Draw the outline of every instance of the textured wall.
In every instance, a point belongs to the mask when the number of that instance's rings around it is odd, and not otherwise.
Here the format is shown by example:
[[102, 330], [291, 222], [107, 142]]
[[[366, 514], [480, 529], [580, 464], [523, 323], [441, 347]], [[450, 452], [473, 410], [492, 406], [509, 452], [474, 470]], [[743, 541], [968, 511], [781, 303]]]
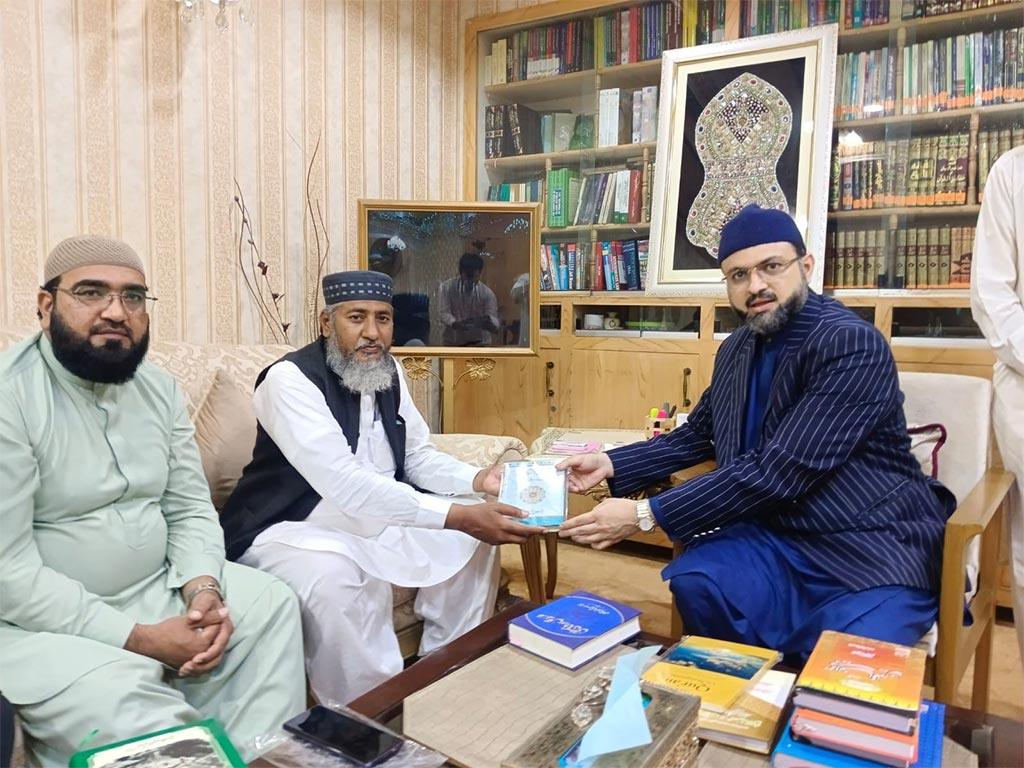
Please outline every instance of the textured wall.
[[274, 290], [280, 292], [293, 343], [304, 342], [307, 288], [316, 275], [317, 248], [306, 206], [307, 169], [318, 139], [322, 145], [309, 174], [310, 198], [319, 202], [330, 243], [329, 269], [356, 264], [356, 201], [359, 197], [444, 200], [460, 198], [463, 22], [472, 16], [537, 4], [535, 0], [253, 0], [255, 26], [241, 24], [232, 9], [228, 33], [218, 33], [210, 10], [202, 24], [180, 24], [174, 0], [0, 0], [0, 325], [30, 327], [45, 253], [63, 237], [82, 232], [111, 233], [128, 241], [142, 253], [157, 298], [153, 332], [162, 339], [201, 342], [255, 341], [266, 338], [238, 271], [239, 214], [232, 205], [237, 180], [246, 201]]

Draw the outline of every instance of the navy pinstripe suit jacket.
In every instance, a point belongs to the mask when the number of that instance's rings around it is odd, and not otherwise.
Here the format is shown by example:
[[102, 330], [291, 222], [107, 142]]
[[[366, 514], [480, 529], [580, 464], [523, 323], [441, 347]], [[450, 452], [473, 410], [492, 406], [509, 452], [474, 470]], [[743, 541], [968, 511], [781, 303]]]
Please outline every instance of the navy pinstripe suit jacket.
[[711, 384], [682, 427], [650, 441], [609, 451], [616, 473], [610, 485], [615, 496], [634, 493], [680, 469], [714, 458], [719, 468], [658, 495], [660, 522], [671, 537], [693, 545], [713, 538], [713, 530], [742, 521], [755, 521], [780, 534], [853, 591], [888, 584], [938, 590], [945, 522], [956, 506], [955, 498], [943, 485], [925, 476], [911, 453], [894, 359], [886, 340], [876, 329], [835, 300], [811, 292], [804, 308], [791, 319], [792, 331], [779, 357], [770, 392], [759, 448], [740, 453], [755, 335], [745, 327], [731, 334], [718, 351]]

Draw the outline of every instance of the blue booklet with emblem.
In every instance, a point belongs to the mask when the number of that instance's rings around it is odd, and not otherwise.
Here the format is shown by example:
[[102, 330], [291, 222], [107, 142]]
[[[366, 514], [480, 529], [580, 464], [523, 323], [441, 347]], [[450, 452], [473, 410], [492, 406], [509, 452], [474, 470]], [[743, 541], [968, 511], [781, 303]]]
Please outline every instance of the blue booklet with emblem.
[[575, 668], [640, 632], [639, 617], [641, 611], [584, 591], [578, 591], [533, 610], [509, 622], [509, 644], [535, 654], [566, 667]]
[[534, 460], [510, 462], [503, 465], [499, 501], [524, 510], [530, 515], [517, 521], [525, 524], [547, 528], [557, 528], [566, 518], [568, 503], [567, 473], [556, 469], [559, 460]]

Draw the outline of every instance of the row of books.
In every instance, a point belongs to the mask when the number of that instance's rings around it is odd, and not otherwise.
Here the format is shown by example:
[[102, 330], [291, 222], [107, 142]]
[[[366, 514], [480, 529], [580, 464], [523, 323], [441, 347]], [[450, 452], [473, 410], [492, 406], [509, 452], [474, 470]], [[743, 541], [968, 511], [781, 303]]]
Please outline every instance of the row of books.
[[1010, 128], [979, 130], [977, 137], [977, 199], [981, 203], [988, 174], [992, 166], [1001, 155], [1015, 147], [1024, 146], [1024, 126], [1017, 125]]
[[597, 147], [615, 146], [623, 144], [655, 141], [657, 137], [658, 87], [653, 85], [634, 90], [622, 88], [608, 88], [599, 90], [598, 107]]
[[846, 0], [844, 14], [844, 28], [852, 29], [889, 23], [889, 0]]
[[559, 152], [571, 149], [586, 149], [594, 147], [594, 116], [590, 114], [575, 114], [569, 111], [560, 111], [539, 113], [520, 103], [488, 105], [485, 110], [485, 158], [490, 159], [509, 156], [529, 155], [544, 152]]
[[824, 765], [863, 768], [880, 765], [904, 768], [941, 765], [944, 724], [944, 705], [922, 699], [926, 657], [923, 650], [831, 631], [823, 631], [797, 681], [793, 698], [794, 710], [772, 756], [772, 768], [791, 768], [795, 766]]
[[962, 11], [995, 6], [1015, 1], [1017, 0], [903, 0], [902, 7], [902, 19], [907, 19], [948, 14]]
[[[739, 37], [747, 37], [838, 22], [840, 15], [840, 0], [739, 0]], [[726, 39], [726, 10], [729, 0], [683, 0], [683, 38], [691, 45], [722, 41]]]
[[893, 231], [882, 229], [843, 230], [829, 233], [826, 245], [823, 284], [828, 289], [863, 288], [969, 288], [975, 226], [944, 227], [910, 228]]
[[680, 47], [682, 43], [682, 21], [679, 0], [660, 0], [641, 4], [615, 12], [594, 17], [594, 34], [596, 55], [598, 64], [605, 67], [656, 59], [660, 57], [663, 50]]
[[612, 291], [645, 290], [649, 248], [649, 239], [543, 244], [541, 248], [541, 290], [581, 290]]
[[506, 37], [491, 42], [490, 53], [485, 56], [484, 73], [488, 85], [528, 80], [594, 69], [594, 25], [591, 19], [579, 18], [517, 31]]
[[976, 160], [972, 166], [969, 161], [970, 134], [929, 136], [839, 145], [833, 155], [829, 204], [830, 210], [841, 211], [898, 207], [957, 205], [967, 203], [967, 191], [972, 184], [977, 188], [977, 201], [981, 200], [990, 168], [1002, 154], [1014, 147], [1024, 145], [1024, 125], [978, 131]]
[[[837, 57], [836, 121], [901, 114], [921, 114], [962, 108], [1024, 101], [1024, 66], [1019, 62], [1024, 49], [1024, 27], [1003, 30], [980, 31], [912, 44], [902, 48], [887, 46], [880, 49], [842, 54]], [[897, 75], [897, 60], [902, 54], [902, 77]]]
[[829, 202], [832, 210], [855, 210], [910, 206], [962, 205], [966, 203], [969, 180], [969, 133], [919, 137], [886, 141], [863, 142], [858, 145], [840, 144], [834, 152]]

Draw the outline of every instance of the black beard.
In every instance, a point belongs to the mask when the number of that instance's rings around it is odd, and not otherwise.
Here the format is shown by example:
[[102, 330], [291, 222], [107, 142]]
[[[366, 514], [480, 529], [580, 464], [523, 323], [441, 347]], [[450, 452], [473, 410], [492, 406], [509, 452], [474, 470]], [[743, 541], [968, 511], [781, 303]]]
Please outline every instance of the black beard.
[[124, 348], [117, 342], [112, 340], [100, 347], [93, 346], [88, 336], [82, 337], [65, 324], [57, 312], [53, 310], [50, 320], [50, 340], [55, 358], [72, 374], [82, 379], [101, 384], [122, 384], [132, 379], [148, 350], [149, 338], [148, 326], [140, 340]]
[[[809, 287], [805, 280], [802, 287], [788, 300], [774, 311], [768, 314], [760, 313], [752, 315], [738, 309], [734, 306], [732, 307], [738, 316], [753, 333], [766, 336], [776, 333], [788, 323], [805, 305], [808, 297]], [[768, 297], [775, 298], [774, 293], [766, 289], [756, 296], [751, 298], [750, 301]]]

